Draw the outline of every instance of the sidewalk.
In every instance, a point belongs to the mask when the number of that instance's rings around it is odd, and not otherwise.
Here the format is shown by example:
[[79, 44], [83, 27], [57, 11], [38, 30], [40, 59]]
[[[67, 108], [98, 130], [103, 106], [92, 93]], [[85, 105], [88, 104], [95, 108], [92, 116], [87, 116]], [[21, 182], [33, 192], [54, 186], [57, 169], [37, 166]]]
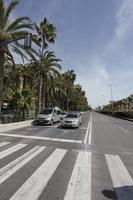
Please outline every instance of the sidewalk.
[[28, 120], [26, 121], [19, 122], [4, 124], [0, 124], [0, 132], [5, 131], [17, 129], [29, 126], [32, 124], [30, 123], [34, 120]]

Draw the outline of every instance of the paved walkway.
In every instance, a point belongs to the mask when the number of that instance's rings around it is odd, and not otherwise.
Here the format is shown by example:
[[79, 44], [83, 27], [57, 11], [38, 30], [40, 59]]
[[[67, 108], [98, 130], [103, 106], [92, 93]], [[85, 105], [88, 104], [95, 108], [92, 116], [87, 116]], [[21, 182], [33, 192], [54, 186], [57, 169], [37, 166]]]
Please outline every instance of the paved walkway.
[[34, 120], [28, 120], [26, 121], [18, 122], [5, 124], [1, 124], [0, 127], [0, 132], [10, 130], [12, 130], [25, 127], [28, 126], [30, 126], [32, 121]]

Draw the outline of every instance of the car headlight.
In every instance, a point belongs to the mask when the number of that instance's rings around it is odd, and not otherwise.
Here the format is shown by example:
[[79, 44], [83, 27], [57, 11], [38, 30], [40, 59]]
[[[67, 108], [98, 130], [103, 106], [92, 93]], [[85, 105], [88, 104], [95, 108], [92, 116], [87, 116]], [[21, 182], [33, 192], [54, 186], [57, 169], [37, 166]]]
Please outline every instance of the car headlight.
[[49, 120], [47, 121], [50, 121], [52, 119], [49, 117], [45, 119]]

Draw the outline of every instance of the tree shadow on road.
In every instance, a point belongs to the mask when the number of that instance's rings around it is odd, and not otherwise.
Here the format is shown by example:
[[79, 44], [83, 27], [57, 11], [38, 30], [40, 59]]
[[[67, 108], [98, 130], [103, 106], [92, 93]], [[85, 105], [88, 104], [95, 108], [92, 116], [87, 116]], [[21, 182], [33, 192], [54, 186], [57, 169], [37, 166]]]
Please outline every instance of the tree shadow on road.
[[103, 190], [102, 193], [106, 198], [115, 200], [119, 199], [128, 200], [133, 200], [133, 186], [122, 186], [124, 187], [120, 187], [114, 188], [113, 192], [112, 190]]
[[102, 193], [106, 198], [114, 200], [117, 200], [116, 192], [111, 190], [103, 190]]

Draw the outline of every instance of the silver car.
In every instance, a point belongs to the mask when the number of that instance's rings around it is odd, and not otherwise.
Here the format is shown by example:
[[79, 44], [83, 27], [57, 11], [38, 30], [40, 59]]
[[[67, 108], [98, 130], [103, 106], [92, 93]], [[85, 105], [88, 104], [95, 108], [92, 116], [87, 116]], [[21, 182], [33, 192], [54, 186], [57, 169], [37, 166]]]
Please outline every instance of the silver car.
[[61, 126], [64, 127], [75, 127], [75, 128], [80, 126], [81, 122], [81, 117], [80, 113], [74, 113], [76, 112], [72, 113], [68, 113], [65, 118], [61, 121]]

